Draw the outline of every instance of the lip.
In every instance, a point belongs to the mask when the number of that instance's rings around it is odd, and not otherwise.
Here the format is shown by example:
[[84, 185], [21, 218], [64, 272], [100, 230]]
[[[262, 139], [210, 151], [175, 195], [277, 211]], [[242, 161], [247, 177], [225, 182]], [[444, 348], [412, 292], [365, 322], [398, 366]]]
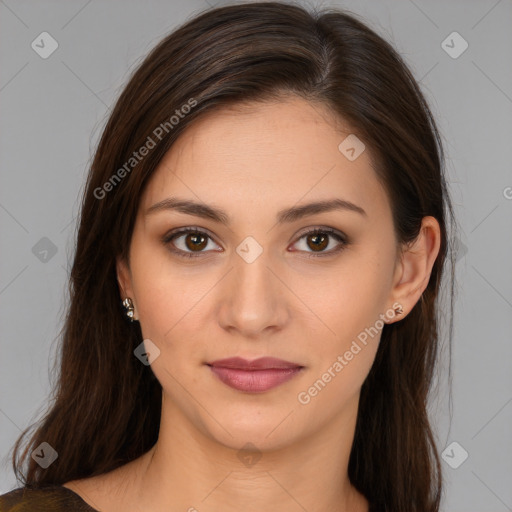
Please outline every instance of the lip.
[[228, 358], [214, 361], [206, 364], [210, 365], [208, 366], [246, 370], [255, 370], [278, 369], [283, 369], [298, 368], [302, 366], [299, 364], [272, 357], [262, 357], [251, 361], [238, 357]]
[[252, 392], [264, 392], [274, 388], [288, 381], [301, 372], [304, 367], [295, 363], [271, 357], [264, 357], [251, 361], [246, 360], [242, 358], [237, 357], [214, 361], [207, 364], [215, 375], [225, 384], [239, 391]]

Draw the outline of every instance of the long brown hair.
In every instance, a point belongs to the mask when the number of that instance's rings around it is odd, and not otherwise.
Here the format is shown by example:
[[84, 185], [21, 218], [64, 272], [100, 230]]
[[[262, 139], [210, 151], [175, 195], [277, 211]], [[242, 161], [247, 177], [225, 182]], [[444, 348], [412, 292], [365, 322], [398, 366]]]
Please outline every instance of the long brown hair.
[[[409, 69], [393, 47], [354, 15], [337, 9], [310, 10], [290, 3], [268, 2], [225, 6], [200, 13], [167, 36], [152, 51], [132, 75], [108, 119], [89, 172], [81, 206], [74, 259], [69, 282], [69, 307], [61, 335], [60, 371], [50, 405], [20, 456], [21, 444], [30, 427], [16, 440], [12, 459], [15, 475], [28, 488], [42, 487], [106, 473], [146, 453], [158, 439], [162, 389], [149, 366], [142, 365], [132, 352], [143, 341], [138, 323], [128, 323], [122, 307], [115, 266], [117, 255], [129, 262], [128, 251], [141, 195], [155, 168], [183, 130], [204, 113], [235, 103], [281, 98], [290, 93], [330, 107], [373, 152], [375, 170], [390, 199], [396, 236], [401, 245], [417, 238], [423, 216], [435, 216], [441, 228], [441, 246], [426, 290], [407, 318], [384, 327], [375, 361], [362, 387], [354, 441], [349, 462], [349, 476], [354, 486], [382, 510], [396, 512], [438, 512], [442, 493], [441, 465], [426, 409], [440, 348], [438, 297], [445, 263], [451, 262], [449, 305], [453, 313], [454, 289], [453, 256], [447, 227], [455, 220], [445, 180], [441, 138], [429, 107]], [[44, 470], [28, 455], [42, 442], [48, 442], [58, 453], [58, 460]], [[449, 345], [454, 321], [450, 313]]]

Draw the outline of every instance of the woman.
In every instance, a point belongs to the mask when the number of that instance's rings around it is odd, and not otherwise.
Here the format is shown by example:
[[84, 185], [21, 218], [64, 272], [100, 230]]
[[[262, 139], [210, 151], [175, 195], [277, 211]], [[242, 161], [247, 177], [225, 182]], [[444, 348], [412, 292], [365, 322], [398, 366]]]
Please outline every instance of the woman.
[[427, 412], [427, 399], [438, 353], [438, 293], [448, 255], [448, 222], [454, 218], [445, 180], [441, 140], [427, 103], [412, 75], [394, 49], [353, 15], [332, 9], [315, 14], [295, 5], [270, 2], [224, 6], [198, 15], [161, 41], [135, 72], [117, 102], [100, 140], [84, 193], [70, 286], [70, 307], [62, 338], [61, 372], [53, 404], [20, 455], [23, 435], [14, 446], [13, 467], [23, 486], [0, 497], [1, 510], [29, 510], [36, 504], [49, 510], [124, 511], [261, 511], [439, 511], [442, 488], [441, 466]]

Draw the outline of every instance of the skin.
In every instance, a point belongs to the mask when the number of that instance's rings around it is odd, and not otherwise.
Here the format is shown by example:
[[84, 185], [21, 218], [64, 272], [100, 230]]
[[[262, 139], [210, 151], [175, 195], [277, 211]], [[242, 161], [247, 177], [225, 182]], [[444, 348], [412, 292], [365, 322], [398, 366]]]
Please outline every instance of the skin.
[[[64, 484], [102, 512], [118, 510], [254, 512], [264, 510], [327, 512], [338, 511], [367, 512], [369, 502], [348, 482], [347, 466], [355, 429], [360, 389], [372, 365], [380, 338], [380, 330], [308, 404], [299, 403], [297, 394], [308, 390], [351, 345], [358, 335], [399, 302], [404, 314], [386, 319], [387, 324], [403, 319], [415, 305], [426, 287], [440, 244], [439, 222], [426, 216], [416, 242], [401, 253], [395, 239], [389, 201], [373, 170], [368, 147], [355, 161], [349, 161], [337, 147], [351, 131], [323, 107], [291, 96], [281, 102], [248, 104], [241, 110], [228, 109], [208, 115], [189, 126], [160, 163], [142, 197], [130, 249], [130, 264], [118, 259], [117, 270], [121, 297], [132, 297], [143, 334], [161, 350], [151, 367], [163, 387], [162, 416], [159, 439], [151, 450], [138, 459], [108, 474]], [[291, 380], [267, 392], [251, 394], [232, 389], [220, 381], [204, 362], [235, 356], [251, 359], [269, 355], [301, 364], [306, 368]], [[222, 208], [232, 220], [229, 228], [210, 220], [168, 210], [145, 215], [146, 208], [173, 195]], [[278, 210], [334, 197], [348, 200], [365, 209], [367, 217], [348, 210], [325, 211], [281, 226], [275, 222]], [[160, 238], [173, 229], [193, 227], [210, 232], [200, 257], [187, 259], [173, 254]], [[315, 227], [342, 231], [350, 240], [341, 252], [315, 257], [336, 249], [340, 243], [332, 236], [320, 251], [305, 233]], [[248, 235], [263, 247], [263, 254], [248, 264], [235, 250]], [[246, 466], [237, 455], [248, 442], [256, 446], [262, 458]], [[194, 242], [187, 233], [174, 241], [174, 248], [194, 253]]]

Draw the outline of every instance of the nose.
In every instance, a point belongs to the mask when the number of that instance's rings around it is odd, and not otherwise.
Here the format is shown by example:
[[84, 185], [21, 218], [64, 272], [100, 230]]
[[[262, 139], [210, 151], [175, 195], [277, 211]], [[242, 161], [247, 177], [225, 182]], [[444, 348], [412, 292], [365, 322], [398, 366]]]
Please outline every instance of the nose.
[[289, 308], [287, 302], [290, 293], [283, 283], [283, 279], [278, 269], [274, 268], [264, 252], [251, 263], [235, 254], [233, 260], [233, 268], [224, 279], [219, 295], [218, 320], [222, 328], [243, 337], [255, 339], [272, 331], [282, 330], [289, 319]]

